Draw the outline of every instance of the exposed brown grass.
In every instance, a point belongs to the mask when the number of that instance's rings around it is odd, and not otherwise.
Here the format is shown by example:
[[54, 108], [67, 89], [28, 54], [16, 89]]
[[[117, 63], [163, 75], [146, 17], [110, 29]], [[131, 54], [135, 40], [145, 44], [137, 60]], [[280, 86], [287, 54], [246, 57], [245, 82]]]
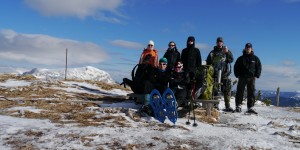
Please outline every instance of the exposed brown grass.
[[118, 84], [110, 84], [100, 81], [85, 80], [71, 79], [67, 79], [67, 81], [71, 81], [82, 82], [86, 82], [91, 84], [96, 85], [100, 87], [105, 90], [120, 89], [128, 91], [132, 90], [130, 88], [130, 87], [123, 88], [125, 87]]
[[[195, 109], [195, 116], [197, 121], [199, 121], [209, 123], [217, 123], [219, 119], [220, 115], [219, 111], [215, 109], [214, 108], [211, 112], [211, 116], [207, 116], [206, 113], [206, 109], [204, 108], [199, 108]], [[193, 115], [191, 111], [191, 116]]]
[[0, 74], [0, 82], [3, 82], [9, 79], [22, 80], [30, 80], [28, 81], [37, 80], [35, 79], [37, 78], [32, 75], [22, 75], [8, 74]]
[[[69, 88], [60, 81], [38, 81], [35, 77], [30, 75], [24, 76], [20, 76], [8, 74], [0, 74], [0, 82], [10, 79], [32, 81], [32, 85], [27, 86], [8, 88], [0, 88], [0, 108], [3, 109], [2, 114], [11, 115], [11, 116], [29, 118], [48, 119], [55, 123], [63, 125], [72, 123], [81, 126], [108, 126], [129, 127], [130, 123], [122, 116], [118, 115], [111, 115], [109, 114], [124, 113], [135, 121], [141, 121], [139, 114], [129, 109], [122, 109], [118, 110], [112, 109], [103, 109], [100, 111], [93, 111], [86, 109], [89, 107], [94, 107], [99, 108], [96, 102], [103, 101], [108, 103], [125, 101], [127, 97], [106, 96], [98, 94], [84, 93], [72, 93], [61, 90], [50, 88], [53, 87]], [[218, 120], [219, 116], [218, 111], [212, 111], [212, 117], [207, 117], [204, 109], [195, 109], [196, 119], [203, 122], [214, 123]], [[95, 81], [68, 80], [68, 81], [85, 82], [98, 86], [103, 89], [108, 90], [115, 88], [117, 89], [130, 90], [130, 88], [125, 88], [117, 84], [111, 84]], [[41, 109], [40, 113], [24, 110], [26, 111], [8, 111], [8, 108], [17, 107], [15, 106], [24, 107], [30, 106], [37, 109]]]

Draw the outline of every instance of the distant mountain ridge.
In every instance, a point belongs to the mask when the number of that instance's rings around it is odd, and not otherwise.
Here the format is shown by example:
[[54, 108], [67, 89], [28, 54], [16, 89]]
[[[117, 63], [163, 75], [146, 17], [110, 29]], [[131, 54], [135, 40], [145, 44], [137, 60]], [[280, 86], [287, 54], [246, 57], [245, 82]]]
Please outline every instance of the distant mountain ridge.
[[[300, 107], [300, 91], [296, 91], [294, 92], [280, 92], [279, 97], [280, 103], [279, 101], [279, 106], [286, 107]], [[276, 91], [262, 91], [262, 99], [265, 98], [267, 98], [271, 100], [272, 101], [272, 105], [276, 105]]]
[[[71, 68], [67, 69], [67, 79], [72, 79], [87, 80], [100, 81], [108, 83], [115, 83], [115, 82], [108, 73], [104, 71], [91, 66], [87, 66], [85, 67], [75, 68]], [[55, 79], [64, 79], [65, 77], [65, 70], [63, 69], [41, 69], [35, 68], [27, 72], [24, 72], [23, 75], [30, 74], [38, 78]]]

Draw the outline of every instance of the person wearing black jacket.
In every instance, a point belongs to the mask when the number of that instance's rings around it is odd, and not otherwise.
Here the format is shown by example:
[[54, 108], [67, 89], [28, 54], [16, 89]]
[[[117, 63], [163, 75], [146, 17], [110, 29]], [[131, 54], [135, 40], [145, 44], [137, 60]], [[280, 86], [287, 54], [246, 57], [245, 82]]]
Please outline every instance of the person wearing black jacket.
[[[202, 64], [201, 54], [199, 49], [195, 47], [195, 37], [193, 36], [189, 36], [187, 40], [187, 47], [182, 50], [181, 56], [181, 60], [183, 64], [183, 66], [184, 72], [188, 73], [191, 81], [191, 83], [193, 83], [194, 79], [195, 71], [196, 73], [197, 68], [201, 66]], [[191, 84], [187, 87], [187, 94], [186, 98], [189, 99], [191, 98], [193, 85]]]
[[199, 68], [202, 64], [201, 54], [199, 49], [195, 47], [195, 38], [193, 36], [189, 36], [187, 40], [187, 47], [182, 50], [181, 58], [182, 64], [183, 62], [183, 67], [185, 72], [194, 74], [198, 66]]
[[181, 61], [177, 61], [175, 64], [174, 69], [171, 74], [170, 88], [171, 88], [176, 98], [178, 108], [179, 107], [186, 107], [188, 106], [186, 98], [187, 92], [187, 87], [190, 83], [189, 84], [190, 80], [188, 74], [184, 72], [183, 68], [183, 64]]
[[163, 57], [167, 59], [168, 60], [168, 64], [167, 69], [170, 71], [174, 69], [174, 66], [175, 62], [179, 61], [180, 59], [180, 52], [178, 52], [176, 45], [177, 44], [173, 41], [170, 41], [168, 45], [169, 47], [166, 51]]
[[239, 57], [235, 63], [234, 68], [234, 72], [235, 76], [240, 80], [238, 80], [237, 89], [235, 102], [236, 104], [236, 112], [241, 112], [241, 107], [243, 99], [244, 89], [245, 91], [245, 86], [247, 86], [247, 103], [248, 113], [252, 113], [257, 114], [253, 108], [254, 107], [255, 99], [255, 82], [256, 78], [259, 78], [261, 74], [262, 68], [260, 60], [254, 53], [251, 43], [247, 43], [244, 50], [243, 51], [243, 55]]

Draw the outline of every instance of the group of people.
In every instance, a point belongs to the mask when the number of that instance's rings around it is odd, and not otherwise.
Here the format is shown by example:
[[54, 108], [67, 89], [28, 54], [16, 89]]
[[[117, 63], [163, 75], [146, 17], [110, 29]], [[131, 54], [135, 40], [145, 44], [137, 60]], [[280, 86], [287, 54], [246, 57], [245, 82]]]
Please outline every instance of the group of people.
[[[180, 106], [187, 107], [188, 101], [191, 98], [194, 83], [196, 70], [202, 65], [201, 53], [199, 49], [195, 47], [195, 36], [188, 36], [186, 43], [186, 47], [182, 50], [181, 55], [178, 50], [174, 41], [169, 42], [168, 47], [163, 57], [159, 59], [157, 50], [154, 49], [154, 43], [151, 39], [141, 55], [139, 62], [143, 67], [142, 75], [144, 78], [136, 83], [125, 78], [123, 81], [134, 89], [135, 84], [139, 85], [138, 89], [144, 89], [140, 94], [145, 94], [145, 101], [143, 107], [149, 109], [150, 94], [151, 90], [156, 89], [162, 94], [167, 87], [172, 89], [176, 98], [178, 107]], [[236, 104], [235, 110], [230, 106], [231, 86], [231, 80], [229, 76], [231, 72], [231, 64], [234, 60], [233, 56], [228, 47], [224, 46], [224, 42], [222, 37], [218, 37], [216, 41], [216, 45], [212, 51], [208, 55], [206, 61], [206, 65], [211, 65], [214, 69], [214, 75], [213, 77], [215, 82], [222, 82], [212, 91], [215, 96], [221, 92], [224, 94], [225, 107], [224, 111], [231, 111], [242, 112], [241, 108], [245, 86], [247, 86], [247, 107], [249, 113], [256, 113], [253, 108], [255, 100], [255, 78], [259, 78], [262, 70], [260, 59], [255, 55], [251, 43], [247, 43], [243, 51], [243, 55], [238, 58], [234, 65], [234, 74], [238, 79], [236, 98], [235, 100]]]

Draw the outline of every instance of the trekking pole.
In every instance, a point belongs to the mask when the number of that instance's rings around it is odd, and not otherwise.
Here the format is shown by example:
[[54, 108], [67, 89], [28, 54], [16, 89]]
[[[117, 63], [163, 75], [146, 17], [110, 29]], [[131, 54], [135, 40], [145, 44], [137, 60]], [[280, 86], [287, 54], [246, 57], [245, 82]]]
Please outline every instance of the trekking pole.
[[194, 84], [191, 94], [192, 99], [191, 97], [190, 101], [190, 104], [188, 117], [188, 121], [186, 123], [188, 126], [190, 124], [189, 120], [190, 116], [191, 108], [193, 112], [193, 117], [194, 121], [193, 125], [194, 127], [198, 125], [197, 124], [195, 121], [195, 113], [193, 105], [194, 99], [194, 92], [196, 83], [194, 80]]
[[188, 117], [188, 122], [187, 120], [186, 125], [190, 125], [190, 121], [189, 121], [191, 109], [191, 103], [192, 103], [190, 99], [190, 103]]
[[[194, 119], [194, 122], [193, 125], [195, 127], [197, 126], [197, 123], [195, 121], [196, 118], [195, 118], [195, 110], [194, 109], [195, 109], [193, 105], [191, 106], [193, 110], [193, 119]], [[195, 94], [192, 94], [192, 100], [194, 102], [195, 101], [195, 97], [194, 96], [195, 96]], [[194, 90], [193, 90], [194, 91]], [[194, 93], [194, 92], [193, 93]]]

